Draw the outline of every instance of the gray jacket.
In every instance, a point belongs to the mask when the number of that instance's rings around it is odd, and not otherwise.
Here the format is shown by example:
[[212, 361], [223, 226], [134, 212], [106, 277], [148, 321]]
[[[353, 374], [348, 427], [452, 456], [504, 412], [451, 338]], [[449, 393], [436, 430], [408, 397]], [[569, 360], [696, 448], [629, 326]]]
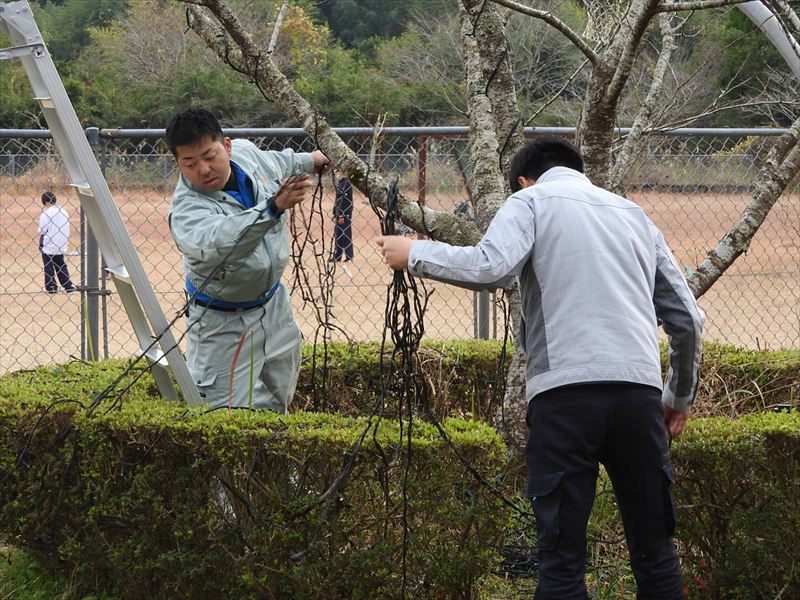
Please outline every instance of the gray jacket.
[[207, 296], [231, 302], [247, 302], [262, 296], [278, 282], [288, 262], [289, 250], [287, 229], [283, 226], [286, 216], [273, 214], [267, 207], [268, 200], [279, 189], [279, 181], [293, 174], [313, 172], [314, 164], [311, 154], [294, 152], [289, 149], [281, 151], [262, 151], [249, 141], [238, 139], [232, 142], [232, 159], [253, 181], [256, 205], [248, 210], [223, 191], [208, 194], [195, 191], [181, 174], [174, 193], [169, 216], [170, 230], [183, 257], [184, 268], [191, 282], [197, 289], [224, 259], [224, 263], [202, 290]]
[[[491, 289], [505, 286], [514, 275], [520, 277], [523, 320], [521, 338], [527, 357], [527, 399], [549, 389], [572, 384], [606, 381], [634, 382], [663, 389], [663, 402], [684, 411], [695, 399], [701, 350], [700, 339], [704, 318], [679, 267], [660, 232], [638, 205], [594, 185], [581, 173], [559, 166], [541, 175], [536, 184], [511, 196], [497, 213], [481, 241], [474, 247], [455, 247], [432, 241], [413, 242], [409, 258], [410, 274], [421, 275], [473, 289]], [[662, 387], [657, 327], [660, 322], [670, 341], [669, 369], [666, 384]]]

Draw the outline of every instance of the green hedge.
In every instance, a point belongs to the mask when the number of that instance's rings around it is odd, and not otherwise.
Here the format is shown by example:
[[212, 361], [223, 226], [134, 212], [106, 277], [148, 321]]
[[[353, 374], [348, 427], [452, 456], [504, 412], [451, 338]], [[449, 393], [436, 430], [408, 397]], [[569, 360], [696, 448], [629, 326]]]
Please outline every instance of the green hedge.
[[[706, 343], [695, 410], [697, 416], [730, 416], [759, 411], [778, 404], [787, 403], [800, 408], [800, 350], [780, 351], [751, 351], [714, 343]], [[491, 423], [502, 396], [510, 351], [503, 369], [499, 369], [499, 359], [502, 345], [499, 341], [460, 340], [443, 342], [426, 341], [420, 348], [418, 369], [433, 392], [430, 399], [432, 408], [439, 419], [449, 416], [472, 418]], [[381, 358], [378, 343], [347, 344], [334, 341], [326, 347], [304, 348], [304, 362], [294, 402], [294, 408], [305, 410], [338, 411], [351, 415], [371, 413], [380, 397]], [[386, 399], [385, 414], [396, 415], [397, 409], [390, 394]], [[662, 344], [662, 364], [666, 364], [666, 349]], [[384, 374], [387, 369], [384, 357]]]
[[[402, 433], [396, 421], [304, 413], [285, 415], [225, 410], [205, 413], [149, 397], [153, 381], [147, 376], [133, 385], [122, 403], [107, 399], [93, 411], [81, 406], [120, 372], [120, 364], [112, 361], [93, 365], [79, 364], [0, 377], [0, 530], [7, 542], [25, 548], [46, 569], [68, 573], [80, 591], [104, 591], [120, 598], [387, 598], [399, 596], [404, 585], [408, 597], [471, 597], [476, 581], [499, 566], [499, 549], [511, 518], [508, 507], [477, 483], [432, 425], [414, 420], [409, 441], [407, 420]], [[481, 423], [452, 420], [445, 422], [447, 434], [459, 453], [490, 480], [504, 462], [505, 450], [497, 433]], [[361, 438], [363, 443], [343, 488], [324, 496], [348, 463], [353, 446]]]
[[[406, 593], [413, 597], [469, 597], [477, 580], [498, 566], [497, 550], [514, 523], [506, 506], [479, 486], [430, 425], [414, 420], [411, 464], [407, 466], [390, 394], [378, 429], [369, 431], [344, 491], [328, 503], [314, 504], [341, 471], [355, 440], [367, 429], [368, 418], [299, 412], [286, 416], [221, 411], [206, 414], [152, 399], [157, 392], [149, 375], [131, 386], [120, 400], [108, 399], [90, 414], [80, 406], [121, 373], [122, 361], [76, 364], [0, 377], [0, 530], [10, 543], [30, 549], [40, 565], [70, 574], [83, 590], [112, 592], [121, 598], [198, 597], [393, 597], [402, 587], [403, 533], [407, 530]], [[727, 415], [737, 393], [736, 413], [763, 411], [742, 418], [693, 419], [671, 450], [679, 481], [674, 490], [679, 516], [677, 538], [691, 599], [800, 598], [800, 414], [763, 414], [764, 408], [781, 402], [797, 405], [800, 352], [750, 352], [708, 344], [703, 367], [706, 378], [697, 404]], [[492, 385], [500, 345], [496, 342], [428, 343], [420, 353], [420, 369], [431, 388], [430, 400], [436, 414], [492, 418]], [[329, 345], [329, 378], [315, 400], [308, 349], [295, 406], [370, 414], [380, 393], [378, 345]], [[476, 423], [452, 419], [445, 424], [457, 449], [487, 477], [506, 469], [503, 446], [492, 431]], [[617, 588], [629, 579], [623, 545], [603, 541], [592, 555], [603, 557], [596, 585], [611, 572], [618, 573]], [[603, 540], [622, 539], [611, 496], [604, 494], [591, 520]], [[522, 481], [510, 477], [506, 497], [518, 497]], [[402, 490], [406, 466], [408, 475], [404, 504]], [[225, 494], [220, 478], [234, 491]], [[404, 507], [409, 528], [402, 527]]]
[[[794, 412], [750, 414], [736, 419], [722, 418], [691, 419], [683, 435], [672, 444], [671, 453], [677, 479], [673, 494], [677, 515], [676, 541], [689, 600], [766, 600], [800, 598], [800, 496], [800, 413]], [[635, 587], [624, 542], [624, 533], [608, 478], [602, 470], [589, 527], [589, 579], [598, 598], [634, 598]]]
[[691, 599], [747, 600], [785, 598], [800, 598], [800, 412], [753, 414], [737, 419], [714, 418], [693, 421], [671, 450], [678, 475], [678, 483], [674, 491], [678, 512], [678, 538]]
[[[416, 370], [424, 379], [430, 391], [429, 398], [431, 408], [439, 420], [449, 416], [492, 422], [495, 409], [502, 400], [508, 361], [501, 368], [499, 359], [502, 345], [499, 341], [457, 340], [443, 342], [427, 341], [422, 344], [417, 354]], [[304, 360], [293, 405], [294, 409], [307, 410], [336, 411], [352, 415], [373, 413], [381, 397], [382, 378], [390, 375], [390, 348], [381, 362], [380, 344], [371, 342], [356, 344], [333, 342], [326, 347], [304, 347]], [[384, 413], [396, 416], [398, 410], [394, 396], [390, 393], [384, 395]]]

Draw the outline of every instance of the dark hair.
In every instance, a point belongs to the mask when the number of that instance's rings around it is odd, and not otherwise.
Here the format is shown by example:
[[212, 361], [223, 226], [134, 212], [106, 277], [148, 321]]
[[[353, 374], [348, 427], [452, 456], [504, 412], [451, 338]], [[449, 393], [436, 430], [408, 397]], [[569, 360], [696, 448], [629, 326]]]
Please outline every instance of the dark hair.
[[41, 199], [42, 204], [55, 204], [57, 200], [56, 196], [52, 191], [47, 191], [42, 194]]
[[530, 142], [517, 152], [510, 163], [509, 182], [512, 192], [518, 192], [522, 187], [518, 181], [518, 177], [522, 176], [536, 181], [541, 175], [552, 167], [563, 166], [583, 173], [583, 161], [579, 151], [571, 144], [563, 140], [552, 137], [539, 137]]
[[196, 144], [204, 138], [208, 137], [216, 141], [221, 141], [224, 137], [220, 123], [211, 111], [195, 106], [175, 115], [166, 127], [165, 139], [169, 150], [176, 156], [177, 146], [191, 146]]

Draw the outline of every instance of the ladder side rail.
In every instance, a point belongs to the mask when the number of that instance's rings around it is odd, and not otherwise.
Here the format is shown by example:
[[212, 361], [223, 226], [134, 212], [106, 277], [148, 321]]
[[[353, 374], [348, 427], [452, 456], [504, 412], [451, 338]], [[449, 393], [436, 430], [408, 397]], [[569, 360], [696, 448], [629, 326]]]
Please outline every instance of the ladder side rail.
[[[0, 6], [3, 10], [0, 14], [15, 44], [33, 45], [30, 54], [20, 56], [21, 60], [65, 164], [87, 213], [110, 272], [115, 275], [114, 280], [129, 316], [144, 350], [154, 338], [146, 324], [146, 313], [154, 330], [160, 332], [160, 344], [184, 397], [190, 405], [201, 404], [201, 399], [144, 269], [83, 130], [52, 60], [46, 48], [27, 2], [22, 0]], [[120, 274], [124, 278], [127, 274], [136, 294], [120, 291]], [[167, 389], [159, 389], [166, 397], [174, 396], [171, 383]], [[9, 8], [13, 11], [13, 18], [8, 20]], [[146, 327], [148, 332], [143, 341], [142, 336]]]

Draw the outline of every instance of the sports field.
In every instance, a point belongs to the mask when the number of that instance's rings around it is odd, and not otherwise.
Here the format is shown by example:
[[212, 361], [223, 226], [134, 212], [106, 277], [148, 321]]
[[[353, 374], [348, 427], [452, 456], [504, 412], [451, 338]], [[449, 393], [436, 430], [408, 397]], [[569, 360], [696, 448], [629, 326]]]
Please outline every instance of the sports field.
[[[71, 250], [75, 250], [80, 241], [78, 200], [65, 183], [51, 182], [44, 188], [0, 177], [0, 373], [80, 357], [81, 294], [46, 294], [43, 290], [41, 258], [38, 252], [36, 228], [41, 205], [38, 198], [43, 189], [53, 189], [72, 216]], [[800, 197], [787, 196], [775, 207], [746, 253], [699, 302], [707, 314], [706, 338], [754, 348], [800, 347]], [[375, 249], [373, 240], [379, 233], [379, 222], [365, 198], [356, 191], [353, 229], [356, 261], [333, 272], [332, 339], [379, 340], [382, 335], [387, 286], [392, 276]], [[736, 222], [750, 198], [742, 194], [682, 196], [661, 192], [630, 195], [662, 230], [680, 262], [692, 269], [718, 239]], [[166, 219], [170, 197], [170, 190], [135, 188], [111, 189], [120, 212], [169, 320], [174, 318], [184, 301], [180, 260], [168, 231]], [[427, 337], [438, 339], [465, 338], [474, 336], [474, 293], [445, 285], [427, 282], [428, 297], [425, 324]], [[114, 293], [107, 300], [108, 353], [112, 356], [131, 356], [138, 350], [126, 315]], [[320, 214], [309, 217], [313, 239], [325, 241], [325, 253], [330, 249], [332, 196], [326, 188]], [[316, 305], [303, 302], [299, 291], [293, 294], [297, 317], [309, 342], [319, 334]], [[318, 262], [324, 270], [330, 267], [322, 255], [318, 261], [308, 245], [300, 261], [321, 296]], [[463, 198], [442, 194], [427, 200], [432, 209], [451, 210]], [[78, 251], [67, 259], [74, 281], [80, 281], [80, 257]], [[503, 336], [502, 311], [497, 308], [497, 321], [490, 333]], [[283, 282], [290, 287], [294, 284], [291, 261]], [[176, 338], [183, 332], [183, 319], [176, 320]]]

